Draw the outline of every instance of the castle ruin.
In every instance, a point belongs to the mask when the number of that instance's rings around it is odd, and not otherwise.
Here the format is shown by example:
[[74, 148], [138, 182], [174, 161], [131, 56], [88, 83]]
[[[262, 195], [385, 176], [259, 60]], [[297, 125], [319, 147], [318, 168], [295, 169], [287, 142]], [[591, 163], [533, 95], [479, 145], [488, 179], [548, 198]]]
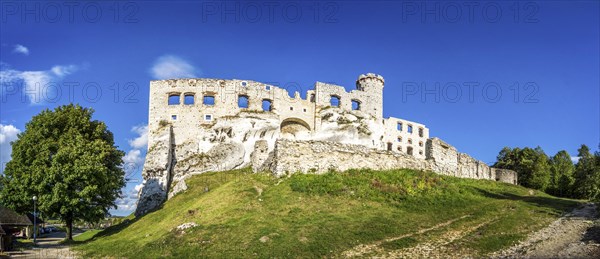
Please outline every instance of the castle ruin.
[[176, 79], [151, 81], [150, 88], [148, 150], [143, 170], [144, 183], [135, 215], [142, 215], [154, 209], [178, 192], [186, 189], [185, 179], [191, 175], [212, 171], [222, 171], [251, 166], [254, 171], [268, 171], [278, 176], [299, 172], [321, 173], [330, 170], [344, 170], [354, 168], [384, 169], [405, 168], [428, 170], [447, 175], [470, 178], [494, 180], [516, 184], [516, 172], [492, 168], [466, 154], [457, 152], [455, 148], [437, 138], [429, 138], [429, 129], [423, 124], [393, 117], [383, 119], [383, 90], [385, 82], [382, 76], [370, 73], [360, 75], [356, 82], [356, 89], [347, 92], [344, 87], [328, 83], [316, 82], [313, 90], [308, 90], [304, 100], [297, 91], [291, 98], [287, 90], [276, 86], [248, 80], [198, 79]]

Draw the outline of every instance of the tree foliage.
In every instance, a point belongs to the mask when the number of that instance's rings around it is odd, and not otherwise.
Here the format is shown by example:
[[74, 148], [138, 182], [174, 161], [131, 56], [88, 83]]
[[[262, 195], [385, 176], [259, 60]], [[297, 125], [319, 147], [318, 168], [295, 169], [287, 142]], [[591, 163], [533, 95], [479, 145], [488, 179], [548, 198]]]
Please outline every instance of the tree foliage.
[[539, 146], [534, 149], [527, 147], [522, 149], [505, 147], [500, 152], [494, 167], [509, 169], [516, 171], [518, 174], [518, 180], [520, 184], [526, 187], [538, 189], [558, 196], [576, 198], [596, 200], [600, 200], [600, 150], [593, 155], [590, 150], [586, 145], [582, 145], [578, 150], [578, 163], [574, 165], [568, 152], [563, 150], [559, 152], [551, 158], [548, 158]]
[[539, 146], [534, 149], [527, 147], [522, 149], [518, 148], [510, 148], [506, 147], [502, 149], [497, 157], [497, 161], [494, 165], [494, 167], [514, 170], [518, 173], [518, 183], [523, 186], [542, 190], [547, 188], [550, 182], [549, 161], [548, 157]]
[[72, 239], [72, 224], [74, 220], [83, 220], [89, 222], [94, 222], [104, 218], [110, 208], [116, 207], [115, 201], [121, 194], [120, 190], [125, 184], [123, 171], [121, 167], [124, 152], [117, 149], [114, 143], [113, 135], [102, 121], [92, 120], [93, 110], [73, 104], [59, 107], [52, 111], [47, 109], [32, 118], [26, 125], [25, 131], [19, 134], [17, 140], [12, 143], [12, 159], [5, 167], [4, 187], [1, 191], [1, 203], [22, 213], [32, 211], [32, 196], [38, 196], [38, 208], [44, 215], [60, 218], [68, 227], [68, 238]]
[[600, 166], [597, 161], [597, 157], [591, 154], [590, 149], [586, 145], [582, 145], [578, 150], [578, 154], [579, 160], [575, 167], [575, 175], [574, 191], [575, 197], [579, 198], [594, 199], [596, 200], [600, 198]]
[[563, 149], [550, 159], [550, 185], [547, 191], [552, 194], [563, 197], [570, 197], [574, 194], [572, 192], [574, 181], [573, 172], [574, 174], [574, 165], [568, 152]]

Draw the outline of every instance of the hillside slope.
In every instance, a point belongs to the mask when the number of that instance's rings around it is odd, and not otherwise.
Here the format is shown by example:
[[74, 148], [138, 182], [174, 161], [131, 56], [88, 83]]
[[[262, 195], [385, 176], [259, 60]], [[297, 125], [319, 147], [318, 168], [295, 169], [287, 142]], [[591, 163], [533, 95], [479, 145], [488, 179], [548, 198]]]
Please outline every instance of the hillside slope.
[[[424, 249], [431, 255], [457, 256], [466, 254], [480, 256], [505, 248], [525, 238], [527, 234], [550, 223], [564, 212], [580, 205], [578, 201], [557, 198], [518, 186], [491, 181], [454, 178], [431, 173], [409, 170], [376, 171], [364, 170], [352, 170], [341, 173], [329, 173], [321, 175], [294, 175], [288, 178], [275, 178], [268, 174], [251, 174], [248, 169], [228, 172], [202, 174], [186, 180], [190, 189], [166, 202], [161, 209], [99, 233], [90, 241], [76, 247], [85, 257], [121, 257], [134, 258], [165, 257], [337, 257], [383, 255], [409, 255]], [[194, 223], [198, 226], [182, 230], [176, 230], [183, 223]]]

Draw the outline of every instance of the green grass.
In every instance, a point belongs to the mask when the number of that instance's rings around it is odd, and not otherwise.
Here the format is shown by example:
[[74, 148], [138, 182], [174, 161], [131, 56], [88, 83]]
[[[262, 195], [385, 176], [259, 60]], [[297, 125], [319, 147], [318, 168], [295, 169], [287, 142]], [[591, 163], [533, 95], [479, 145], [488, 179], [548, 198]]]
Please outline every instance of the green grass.
[[103, 231], [100, 229], [92, 229], [85, 231], [85, 232], [73, 237], [73, 241], [80, 242], [85, 242], [92, 239], [94, 236]]
[[[483, 226], [452, 243], [455, 248], [469, 251], [474, 256], [484, 256], [488, 253], [508, 246], [547, 224], [566, 211], [578, 205], [579, 201], [556, 198], [540, 192], [530, 197], [526, 188], [494, 181], [453, 178], [432, 173], [410, 170], [370, 171], [357, 170], [319, 175], [297, 174], [287, 178], [277, 179], [268, 174], [253, 174], [247, 169], [228, 172], [209, 173], [191, 177], [186, 181], [189, 189], [166, 202], [161, 209], [139, 218], [130, 220], [100, 232], [90, 233], [82, 238], [89, 240], [74, 247], [86, 257], [150, 258], [163, 257], [215, 257], [219, 258], [274, 257], [284, 258], [295, 257], [339, 257], [341, 253], [357, 245], [375, 242], [407, 234], [411, 236], [388, 242], [382, 242], [381, 247], [386, 250], [403, 249], [438, 237], [447, 231], [464, 229], [484, 222]], [[442, 228], [421, 234], [415, 232], [465, 215], [469, 215]], [[198, 226], [181, 232], [173, 229], [186, 222], [195, 222]], [[261, 237], [268, 237], [268, 241], [260, 242]]]

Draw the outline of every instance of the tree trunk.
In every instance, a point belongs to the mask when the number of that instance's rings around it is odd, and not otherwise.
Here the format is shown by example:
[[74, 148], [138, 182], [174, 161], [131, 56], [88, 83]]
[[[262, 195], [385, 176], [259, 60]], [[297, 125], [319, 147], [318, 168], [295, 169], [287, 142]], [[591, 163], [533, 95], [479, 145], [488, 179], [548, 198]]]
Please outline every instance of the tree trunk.
[[67, 234], [66, 238], [69, 240], [73, 240], [72, 237], [72, 228], [73, 220], [71, 219], [67, 219], [66, 222], [67, 230]]

